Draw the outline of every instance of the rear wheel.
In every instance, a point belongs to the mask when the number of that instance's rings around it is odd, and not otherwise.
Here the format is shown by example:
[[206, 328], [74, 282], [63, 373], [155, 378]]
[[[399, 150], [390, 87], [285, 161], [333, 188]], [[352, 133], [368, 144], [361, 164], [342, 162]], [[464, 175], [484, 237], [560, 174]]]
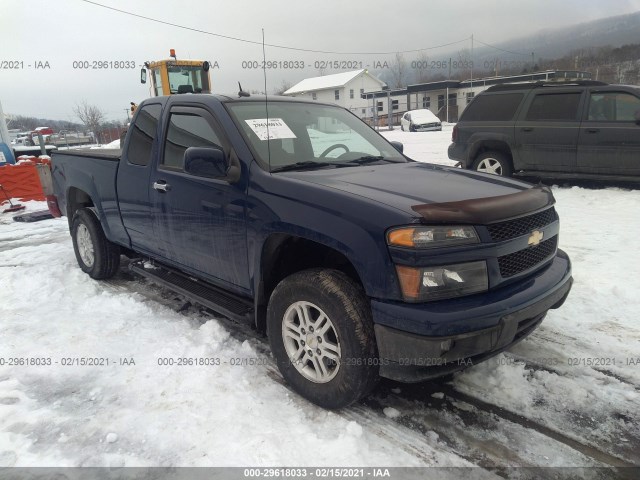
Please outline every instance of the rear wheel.
[[378, 378], [378, 360], [369, 303], [361, 287], [342, 272], [328, 269], [312, 269], [296, 273], [282, 280], [273, 292], [268, 306], [267, 319], [270, 344], [279, 369], [285, 379], [300, 395], [325, 408], [340, 408], [352, 404], [371, 391]]
[[104, 279], [112, 277], [118, 270], [120, 262], [120, 248], [107, 239], [98, 220], [91, 210], [84, 208], [76, 212], [72, 221], [71, 232], [74, 249], [77, 261], [81, 269], [91, 277], [95, 279]]
[[511, 176], [513, 172], [510, 159], [504, 153], [491, 151], [489, 152], [485, 152], [478, 156], [474, 163], [473, 169], [479, 172], [492, 174], [502, 176]]

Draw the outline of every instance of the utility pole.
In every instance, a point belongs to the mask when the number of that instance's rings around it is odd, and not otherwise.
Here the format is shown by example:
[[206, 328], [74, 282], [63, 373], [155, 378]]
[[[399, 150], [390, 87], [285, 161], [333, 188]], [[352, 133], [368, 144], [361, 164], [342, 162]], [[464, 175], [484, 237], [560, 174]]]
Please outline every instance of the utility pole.
[[387, 93], [388, 109], [388, 116], [387, 120], [389, 130], [393, 130], [392, 113], [392, 103], [390, 93], [390, 89]]
[[473, 33], [471, 36], [471, 71], [470, 88], [472, 95], [473, 93], [473, 65], [474, 57], [473, 53], [474, 47], [474, 42]]
[[449, 123], [449, 88], [447, 85], [446, 92], [446, 115], [447, 123]]
[[130, 109], [128, 108], [123, 109], [126, 111], [127, 115], [127, 122], [130, 122]]

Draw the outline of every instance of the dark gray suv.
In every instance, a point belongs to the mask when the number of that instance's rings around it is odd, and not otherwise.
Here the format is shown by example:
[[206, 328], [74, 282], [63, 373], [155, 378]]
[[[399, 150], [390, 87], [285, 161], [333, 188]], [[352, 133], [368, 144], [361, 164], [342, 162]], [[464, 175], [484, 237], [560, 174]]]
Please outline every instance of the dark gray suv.
[[506, 176], [516, 175], [552, 178], [581, 178], [607, 180], [627, 180], [640, 181], [640, 86], [613, 85], [592, 81], [582, 81], [573, 83], [531, 83], [496, 85], [481, 93], [467, 106], [453, 131], [451, 144], [448, 150], [449, 159], [459, 160], [464, 168]]

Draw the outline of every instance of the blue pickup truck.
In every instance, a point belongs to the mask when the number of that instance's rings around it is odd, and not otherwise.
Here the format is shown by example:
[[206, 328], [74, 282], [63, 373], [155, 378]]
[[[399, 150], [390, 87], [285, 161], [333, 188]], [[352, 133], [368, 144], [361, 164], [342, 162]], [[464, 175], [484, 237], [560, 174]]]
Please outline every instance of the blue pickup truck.
[[122, 254], [130, 258], [129, 268], [227, 317], [248, 322], [268, 336], [273, 355], [284, 378], [300, 395], [326, 408], [341, 408], [368, 394], [380, 376], [411, 383], [445, 375], [500, 353], [528, 335], [540, 324], [548, 311], [563, 304], [572, 286], [570, 258], [558, 248], [559, 221], [550, 189], [481, 173], [412, 161], [402, 153], [402, 144], [389, 142], [348, 111], [337, 106], [292, 99], [194, 94], [152, 98], [139, 105], [121, 150], [56, 151], [52, 159], [52, 174], [58, 207], [67, 218], [79, 267], [93, 279], [104, 279], [117, 274]]

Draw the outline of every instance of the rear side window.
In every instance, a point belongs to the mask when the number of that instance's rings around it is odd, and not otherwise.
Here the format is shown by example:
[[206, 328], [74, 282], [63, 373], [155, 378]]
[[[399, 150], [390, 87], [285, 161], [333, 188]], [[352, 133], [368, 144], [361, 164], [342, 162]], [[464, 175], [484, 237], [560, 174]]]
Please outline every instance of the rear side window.
[[501, 94], [479, 95], [467, 106], [463, 113], [461, 120], [468, 121], [509, 121], [514, 119], [518, 107], [523, 98], [524, 93], [510, 93], [506, 94]]
[[578, 109], [581, 96], [581, 92], [568, 92], [566, 93], [540, 94], [535, 96], [530, 106], [525, 119], [531, 121], [541, 121], [545, 120], [558, 121], [577, 121]]
[[590, 98], [588, 116], [588, 120], [595, 121], [635, 121], [635, 112], [640, 110], [640, 99], [628, 93], [618, 92], [608, 92], [604, 93], [592, 93]]
[[212, 147], [222, 149], [222, 143], [220, 137], [214, 130], [204, 117], [196, 114], [178, 113], [172, 113], [171, 115], [166, 137], [164, 155], [162, 165], [169, 168], [183, 170], [184, 154], [187, 148], [192, 147]]
[[127, 156], [129, 162], [136, 165], [146, 166], [150, 163], [153, 144], [156, 136], [158, 123], [161, 112], [161, 105], [157, 104], [145, 105], [138, 113], [135, 121], [130, 128], [132, 128], [128, 145]]

